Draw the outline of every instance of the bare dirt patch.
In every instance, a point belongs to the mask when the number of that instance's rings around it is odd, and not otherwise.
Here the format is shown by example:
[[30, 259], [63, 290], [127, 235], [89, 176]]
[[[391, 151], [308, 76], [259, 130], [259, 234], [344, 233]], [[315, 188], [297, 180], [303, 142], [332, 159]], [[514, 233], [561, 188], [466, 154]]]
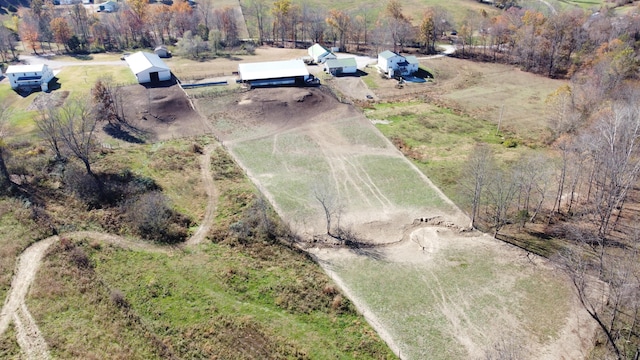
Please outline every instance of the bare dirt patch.
[[137, 85], [124, 86], [120, 89], [123, 99], [126, 99], [125, 117], [131, 128], [131, 136], [138, 136], [147, 141], [158, 141], [185, 137], [202, 135], [210, 132], [208, 125], [192, 107], [190, 101], [182, 89], [177, 85], [152, 87], [152, 86]]
[[39, 110], [55, 108], [61, 106], [69, 95], [69, 91], [58, 91], [54, 92], [46, 93], [44, 92], [40, 93], [35, 97], [33, 101], [26, 109], [28, 111], [35, 111]]

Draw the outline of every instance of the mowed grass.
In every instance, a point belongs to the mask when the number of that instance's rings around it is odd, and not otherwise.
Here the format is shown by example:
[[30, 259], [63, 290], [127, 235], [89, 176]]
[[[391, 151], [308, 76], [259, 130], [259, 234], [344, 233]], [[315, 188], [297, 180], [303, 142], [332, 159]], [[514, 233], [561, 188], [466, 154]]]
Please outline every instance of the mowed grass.
[[[354, 257], [332, 264], [333, 270], [348, 283], [356, 296], [364, 300], [395, 338], [402, 339], [401, 352], [404, 357], [416, 359], [447, 359], [482, 358], [482, 354], [468, 352], [464, 344], [473, 343], [481, 349], [491, 349], [493, 345], [505, 340], [515, 349], [524, 349], [525, 344], [533, 344], [539, 348], [558, 338], [570, 311], [568, 304], [571, 293], [568, 284], [557, 278], [549, 270], [507, 260], [493, 247], [481, 248], [473, 244], [474, 239], [463, 239], [468, 244], [450, 248], [446, 245], [436, 253], [424, 253], [425, 261], [412, 263], [398, 262], [362, 257]], [[515, 357], [526, 357], [524, 352]], [[447, 238], [447, 242], [459, 241]]]
[[[174, 250], [171, 254], [126, 250], [90, 239], [59, 243], [49, 252], [33, 286], [28, 305], [48, 343], [52, 356], [60, 358], [113, 358], [146, 359], [175, 357], [180, 358], [307, 358], [315, 359], [336, 358], [394, 358], [389, 350], [312, 260], [300, 252], [279, 243], [259, 240], [237, 241], [230, 231], [230, 225], [246, 220], [247, 209], [257, 196], [254, 189], [237, 167], [222, 150], [218, 148], [212, 159], [215, 183], [220, 194], [212, 235], [218, 243], [203, 242], [197, 249]], [[89, 266], [81, 265], [82, 253], [89, 262]]]
[[114, 84], [123, 85], [135, 84], [137, 82], [129, 67], [125, 65], [121, 66], [101, 66], [97, 65], [75, 66], [64, 67], [57, 76], [61, 90], [66, 90], [70, 91], [70, 97], [75, 96], [88, 96], [92, 87], [99, 78], [105, 78], [110, 77]]

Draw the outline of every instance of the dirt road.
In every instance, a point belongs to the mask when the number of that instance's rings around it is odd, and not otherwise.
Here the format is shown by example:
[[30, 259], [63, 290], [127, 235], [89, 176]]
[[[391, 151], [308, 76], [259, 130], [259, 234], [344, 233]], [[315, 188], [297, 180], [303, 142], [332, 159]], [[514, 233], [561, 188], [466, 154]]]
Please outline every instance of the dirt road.
[[[48, 248], [59, 240], [61, 236], [68, 238], [89, 238], [113, 244], [129, 249], [140, 249], [151, 252], [171, 253], [175, 249], [143, 242], [139, 242], [114, 235], [96, 232], [80, 231], [47, 238], [32, 245], [21, 254], [18, 260], [15, 273], [7, 297], [0, 313], [0, 336], [6, 331], [9, 325], [13, 321], [15, 325], [18, 344], [27, 359], [48, 359], [49, 355], [46, 342], [25, 303], [25, 299]], [[202, 180], [208, 197], [205, 215], [200, 225], [192, 237], [185, 242], [185, 246], [195, 246], [204, 240], [213, 223], [218, 193], [211, 175], [210, 160], [211, 153], [218, 144], [213, 144], [206, 147], [201, 158]]]

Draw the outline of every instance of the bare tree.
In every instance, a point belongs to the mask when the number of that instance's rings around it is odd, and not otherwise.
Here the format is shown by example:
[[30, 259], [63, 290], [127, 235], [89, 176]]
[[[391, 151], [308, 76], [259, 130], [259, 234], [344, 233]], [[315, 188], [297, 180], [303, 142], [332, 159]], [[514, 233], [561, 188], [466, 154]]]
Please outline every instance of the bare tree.
[[60, 108], [57, 112], [53, 113], [59, 123], [60, 138], [75, 157], [82, 162], [88, 175], [95, 179], [101, 193], [102, 191], [102, 182], [99, 176], [93, 172], [91, 165], [94, 160], [96, 150], [95, 137], [95, 132], [98, 122], [96, 117], [92, 112], [88, 101], [81, 99], [72, 99], [67, 101], [66, 105]]
[[513, 216], [512, 210], [515, 196], [517, 192], [517, 185], [510, 169], [507, 170], [496, 168], [491, 174], [490, 180], [488, 181], [487, 192], [487, 210], [494, 229], [494, 237], [496, 237], [501, 229], [510, 222]]
[[5, 163], [6, 149], [6, 144], [5, 140], [7, 136], [7, 130], [8, 122], [12, 112], [10, 108], [6, 104], [1, 104], [0, 107], [0, 189], [7, 189], [11, 188], [13, 184], [10, 178], [10, 175]]
[[471, 212], [470, 216], [471, 220], [470, 226], [475, 229], [481, 200], [490, 172], [494, 167], [493, 151], [486, 145], [480, 144], [475, 146], [468, 158], [464, 170], [463, 180], [462, 184], [471, 199]]
[[65, 159], [62, 149], [63, 143], [60, 134], [61, 130], [60, 128], [61, 124], [57, 112], [60, 111], [54, 108], [45, 109], [39, 109], [39, 113], [35, 120], [40, 135], [47, 143], [54, 154], [54, 158], [56, 161]]
[[[608, 344], [614, 353], [617, 359], [625, 359], [636, 351], [633, 344], [625, 341], [638, 331], [637, 315], [638, 311], [638, 298], [640, 294], [640, 285], [639, 278], [640, 274], [638, 252], [634, 250], [629, 250], [616, 254], [610, 248], [598, 254], [585, 253], [585, 247], [577, 247], [571, 249], [567, 248], [557, 260], [564, 270], [570, 277], [582, 306], [595, 321], [607, 339]], [[572, 238], [586, 242], [598, 241], [598, 234], [586, 232], [574, 227], [574, 233], [568, 235]], [[596, 261], [592, 261], [595, 254]]]
[[334, 218], [338, 223], [339, 228], [339, 220], [342, 210], [342, 206], [338, 196], [328, 184], [316, 184], [313, 189], [313, 196], [321, 206], [326, 220], [326, 234], [330, 236], [334, 237], [332, 231]]

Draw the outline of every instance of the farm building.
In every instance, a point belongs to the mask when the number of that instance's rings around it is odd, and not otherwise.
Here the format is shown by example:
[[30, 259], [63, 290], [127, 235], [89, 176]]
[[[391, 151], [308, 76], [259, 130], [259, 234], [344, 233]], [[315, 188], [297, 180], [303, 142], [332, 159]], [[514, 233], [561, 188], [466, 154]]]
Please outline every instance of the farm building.
[[156, 54], [144, 52], [138, 52], [124, 58], [125, 60], [136, 77], [140, 84], [147, 83], [154, 83], [171, 80], [171, 72], [168, 66]]
[[316, 64], [320, 64], [324, 63], [327, 59], [336, 59], [336, 55], [326, 48], [321, 45], [317, 43], [308, 49], [309, 55]]
[[325, 72], [329, 73], [335, 76], [338, 76], [344, 74], [355, 74], [357, 71], [357, 64], [355, 58], [351, 57], [352, 58], [334, 59], [329, 59], [325, 62], [324, 67]]
[[171, 53], [167, 48], [166, 46], [160, 45], [161, 46], [157, 46], [154, 50], [154, 53], [159, 56], [157, 57], [163, 58], [167, 58], [171, 57]]
[[419, 64], [417, 58], [413, 56], [404, 57], [391, 51], [387, 50], [378, 55], [378, 66], [379, 70], [390, 78], [410, 75], [418, 71], [418, 66]]
[[15, 90], [22, 89], [28, 90], [39, 89], [43, 91], [48, 91], [48, 85], [54, 76], [53, 71], [44, 64], [40, 64], [36, 65], [13, 65], [8, 67], [5, 73], [11, 84], [11, 88]]
[[243, 83], [251, 85], [253, 87], [268, 86], [291, 85], [313, 85], [317, 84], [317, 80], [310, 74], [302, 60], [288, 60], [286, 61], [278, 61], [254, 63], [243, 63], [239, 64], [239, 71], [240, 79]]

